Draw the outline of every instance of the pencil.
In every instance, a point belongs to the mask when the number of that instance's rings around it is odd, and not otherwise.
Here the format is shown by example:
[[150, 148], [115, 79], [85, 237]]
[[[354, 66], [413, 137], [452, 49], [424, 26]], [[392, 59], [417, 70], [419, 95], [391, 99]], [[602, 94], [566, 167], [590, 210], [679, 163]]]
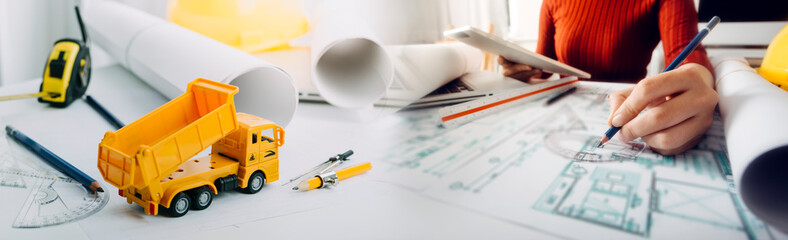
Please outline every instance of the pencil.
[[[714, 16], [707, 24], [690, 42], [680, 53], [662, 72], [670, 71], [678, 67], [701, 42], [716, 25], [720, 22], [720, 17]], [[611, 126], [605, 133], [598, 146], [596, 147], [600, 147], [611, 139], [621, 128], [621, 126]]]
[[117, 129], [119, 129], [125, 126], [122, 122], [115, 117], [101, 105], [93, 98], [89, 95], [88, 96], [87, 94], [85, 99], [89, 106], [99, 113], [103, 118]]
[[330, 172], [321, 174], [314, 177], [310, 179], [304, 180], [295, 187], [291, 188], [294, 190], [306, 191], [317, 188], [323, 188], [337, 184], [338, 181], [343, 180], [350, 177], [355, 176], [370, 170], [372, 168], [370, 162], [366, 162], [361, 164], [342, 169], [335, 172]]
[[19, 142], [45, 160], [58, 168], [58, 169], [79, 182], [86, 188], [91, 191], [98, 192], [104, 192], [98, 182], [75, 167], [56, 155], [13, 127], [9, 125], [5, 127], [7, 134]]
[[546, 105], [550, 105], [565, 97], [569, 95], [577, 90], [577, 87], [573, 87], [569, 89], [547, 100]]

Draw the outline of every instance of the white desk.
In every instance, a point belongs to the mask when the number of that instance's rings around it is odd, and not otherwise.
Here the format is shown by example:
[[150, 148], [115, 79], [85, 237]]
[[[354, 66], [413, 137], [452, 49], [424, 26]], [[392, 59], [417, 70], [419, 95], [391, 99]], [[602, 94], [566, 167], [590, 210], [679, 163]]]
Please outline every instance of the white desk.
[[[546, 181], [539, 172], [561, 172], [567, 161], [563, 159], [534, 167], [530, 165], [520, 168], [517, 174], [500, 175], [496, 181], [523, 182], [518, 200], [515, 194], [502, 198], [482, 201], [485, 195], [458, 204], [447, 202], [445, 195], [426, 194], [395, 185], [383, 178], [390, 163], [376, 161], [382, 154], [380, 146], [371, 140], [374, 131], [401, 131], [405, 129], [381, 129], [375, 124], [387, 114], [376, 110], [358, 111], [341, 110], [325, 104], [301, 103], [293, 120], [286, 130], [285, 144], [281, 151], [280, 164], [281, 179], [266, 186], [260, 193], [253, 195], [231, 192], [219, 194], [210, 208], [202, 211], [192, 211], [180, 218], [145, 215], [140, 206], [127, 204], [124, 198], [116, 196], [117, 189], [101, 181], [110, 196], [109, 204], [98, 213], [77, 222], [37, 229], [14, 229], [10, 227], [16, 213], [13, 209], [20, 201], [0, 192], [0, 239], [50, 238], [79, 239], [148, 239], [152, 237], [176, 239], [270, 238], [275, 239], [394, 239], [434, 238], [484, 239], [545, 239], [578, 237], [597, 238], [644, 238], [640, 235], [601, 225], [554, 214], [535, 211], [533, 203], [554, 179], [562, 179], [551, 174]], [[113, 128], [81, 100], [66, 109], [53, 109], [32, 99], [0, 102], [0, 121], [14, 126], [95, 178], [101, 179], [96, 166], [97, 145], [105, 132]], [[716, 211], [689, 201], [686, 205], [669, 203], [673, 206], [690, 206], [671, 213], [648, 214], [645, 226], [641, 214], [637, 227], [652, 226], [660, 230], [644, 234], [657, 239], [710, 237], [740, 239], [748, 236], [737, 224], [753, 224], [746, 228], [759, 230], [756, 237], [782, 239], [786, 236], [751, 219], [737, 220], [737, 216], [749, 216], [731, 207]], [[95, 69], [88, 93], [124, 122], [129, 123], [166, 102], [165, 98], [117, 65]], [[353, 164], [372, 160], [373, 170], [360, 176], [343, 181], [336, 188], [299, 192], [289, 190], [292, 185], [280, 186], [289, 178], [335, 154], [343, 152], [352, 148], [356, 153], [351, 157]], [[691, 172], [717, 166], [708, 162], [684, 159], [661, 172], [663, 178], [677, 171]], [[520, 211], [516, 221], [498, 216], [509, 208], [497, 208], [498, 215], [477, 209], [488, 209], [478, 203], [516, 204]], [[732, 221], [734, 225], [722, 226], [702, 221], [678, 221], [682, 212], [700, 210], [706, 211], [705, 218]], [[41, 82], [33, 80], [21, 84], [0, 88], [0, 95], [35, 92]], [[732, 195], [723, 191], [702, 200], [717, 199], [730, 206]], [[721, 175], [697, 174], [686, 181], [720, 179]], [[496, 185], [497, 197], [510, 192]], [[641, 198], [650, 195], [640, 183]], [[593, 122], [591, 127], [604, 127], [604, 122]], [[668, 192], [661, 192], [660, 196], [677, 196]], [[635, 171], [642, 171], [639, 165], [631, 164]], [[643, 176], [654, 176], [650, 170]], [[648, 204], [660, 204], [652, 199]], [[612, 165], [600, 164], [602, 169]], [[452, 135], [460, 138], [467, 135]]]
[[[562, 238], [558, 234], [547, 233], [511, 222], [489, 217], [484, 214], [441, 203], [396, 186], [372, 180], [379, 164], [373, 161], [373, 170], [363, 175], [343, 181], [335, 188], [300, 192], [291, 191], [289, 186], [280, 186], [289, 178], [335, 154], [351, 149], [355, 151], [351, 162], [360, 163], [366, 161], [373, 153], [359, 147], [363, 144], [368, 117], [323, 104], [301, 103], [292, 123], [286, 129], [286, 142], [281, 151], [280, 180], [269, 184], [258, 194], [223, 193], [217, 196], [212, 206], [204, 211], [193, 211], [181, 218], [145, 215], [139, 206], [126, 204], [125, 199], [116, 195], [117, 189], [101, 180], [102, 185], [110, 194], [110, 202], [102, 211], [83, 220], [63, 225], [34, 229], [10, 229], [10, 223], [16, 213], [3, 213], [0, 228], [0, 239], [47, 238], [78, 239], [82, 238], [107, 239], [139, 238], [149, 236], [176, 239], [217, 239], [231, 237], [285, 239], [343, 239], [484, 238]], [[31, 99], [0, 102], [0, 120], [19, 129], [96, 179], [101, 178], [96, 167], [97, 144], [112, 127], [83, 101], [77, 101], [67, 109], [55, 109]], [[94, 70], [88, 93], [123, 122], [127, 124], [166, 102], [166, 99], [118, 65], [112, 65]], [[0, 88], [0, 95], [34, 92], [39, 88], [40, 80], [33, 80]], [[250, 202], [261, 209], [275, 208], [253, 216], [246, 214], [237, 219], [223, 212], [245, 212], [232, 204], [239, 201]]]

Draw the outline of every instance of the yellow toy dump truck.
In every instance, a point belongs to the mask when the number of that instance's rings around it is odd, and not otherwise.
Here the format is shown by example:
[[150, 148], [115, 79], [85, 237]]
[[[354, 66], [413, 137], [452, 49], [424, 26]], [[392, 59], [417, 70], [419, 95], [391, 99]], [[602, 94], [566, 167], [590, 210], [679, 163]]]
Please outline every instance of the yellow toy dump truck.
[[[278, 148], [284, 144], [284, 130], [269, 120], [243, 113], [236, 113], [233, 98], [238, 91], [238, 87], [198, 78], [189, 84], [186, 93], [165, 104], [132, 123], [114, 132], [108, 131], [99, 145], [98, 167], [104, 179], [119, 189], [119, 194], [127, 199], [128, 204], [134, 202], [143, 207], [146, 214], [157, 215], [160, 209], [171, 216], [178, 217], [185, 215], [190, 209], [201, 210], [210, 206], [214, 194], [238, 188], [247, 193], [257, 193], [267, 181], [272, 182], [279, 179]], [[209, 156], [191, 159], [210, 145], [212, 149]]]

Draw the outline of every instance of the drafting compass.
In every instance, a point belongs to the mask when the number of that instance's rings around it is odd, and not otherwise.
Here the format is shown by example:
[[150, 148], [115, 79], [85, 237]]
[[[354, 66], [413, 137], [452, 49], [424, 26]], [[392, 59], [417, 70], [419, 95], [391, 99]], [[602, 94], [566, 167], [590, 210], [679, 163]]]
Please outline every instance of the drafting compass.
[[286, 183], [281, 186], [283, 186], [293, 182], [307, 175], [320, 169], [316, 175], [322, 174], [332, 169], [343, 162], [349, 160], [348, 157], [354, 153], [353, 150], [349, 150], [344, 153], [338, 154], [329, 158], [329, 159], [323, 162], [301, 174], [291, 179]]

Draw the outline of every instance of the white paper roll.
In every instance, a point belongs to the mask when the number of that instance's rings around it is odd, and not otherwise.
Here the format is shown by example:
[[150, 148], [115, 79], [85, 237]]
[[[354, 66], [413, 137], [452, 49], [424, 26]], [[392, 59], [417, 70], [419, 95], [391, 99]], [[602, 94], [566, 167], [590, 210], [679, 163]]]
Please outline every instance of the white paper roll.
[[286, 126], [294, 115], [298, 101], [296, 89], [290, 76], [280, 68], [253, 56], [187, 29], [122, 4], [102, 1], [90, 1], [85, 4], [85, 21], [90, 37], [129, 70], [165, 96], [172, 99], [185, 92], [187, 83], [197, 78], [203, 78], [231, 84], [240, 87], [239, 93], [235, 97], [237, 110], [269, 119], [282, 126]]
[[[390, 7], [398, 9], [412, 1], [391, 1], [375, 2], [352, 0], [339, 0], [324, 3], [315, 17], [315, 27], [311, 37], [312, 61], [312, 78], [313, 84], [323, 98], [333, 105], [345, 108], [365, 108], [377, 104], [392, 106], [405, 106], [417, 100], [450, 81], [468, 72], [479, 69], [483, 54], [477, 49], [461, 44], [421, 44], [384, 46], [379, 38], [394, 22], [386, 20], [374, 21], [365, 10], [375, 11]], [[438, 8], [442, 4], [428, 3], [418, 3], [432, 8]], [[402, 15], [403, 20], [422, 15], [410, 13], [415, 16]]]
[[788, 124], [788, 92], [777, 88], [755, 72], [744, 59], [728, 58], [713, 59], [716, 77], [720, 111], [723, 119], [729, 156], [733, 175], [740, 195], [749, 209], [764, 221], [784, 232], [788, 232], [788, 195]]
[[372, 40], [360, 38], [342, 40], [322, 51], [322, 55], [318, 56], [314, 65], [313, 83], [323, 97], [330, 103], [338, 107], [359, 108], [371, 106], [380, 101], [396, 101], [396, 105], [404, 106], [419, 99], [447, 83], [469, 72], [478, 70], [481, 63], [482, 53], [478, 50], [466, 45], [457, 43], [408, 45], [381, 47]]
[[482, 52], [476, 48], [460, 43], [451, 43], [449, 44], [430, 44], [410, 45], [390, 46], [386, 47], [394, 66], [394, 83], [385, 93], [385, 98], [407, 103], [416, 101], [449, 82], [462, 76], [467, 73], [479, 71], [483, 57]]
[[336, 4], [322, 4], [322, 12], [317, 14], [311, 43], [312, 55], [312, 80], [315, 87], [326, 101], [338, 107], [353, 108], [367, 106], [381, 98], [385, 91], [390, 86], [393, 76], [393, 69], [389, 57], [369, 27], [354, 11], [348, 1], [340, 1]]

